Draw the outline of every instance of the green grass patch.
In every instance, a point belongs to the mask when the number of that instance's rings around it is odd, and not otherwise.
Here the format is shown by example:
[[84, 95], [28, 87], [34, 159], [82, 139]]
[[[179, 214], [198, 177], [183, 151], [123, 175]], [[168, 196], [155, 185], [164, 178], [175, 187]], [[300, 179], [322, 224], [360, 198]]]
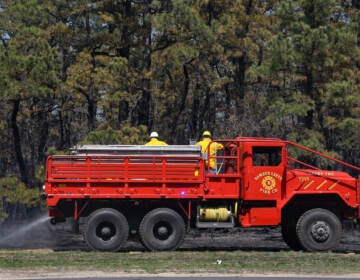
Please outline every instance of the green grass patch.
[[187, 251], [165, 252], [136, 252], [104, 253], [98, 252], [64, 251], [57, 252], [50, 250], [0, 250], [0, 269], [58, 269], [101, 270], [146, 273], [164, 273], [168, 272], [191, 273], [230, 273], [259, 272], [316, 273], [347, 274], [354, 273], [360, 273], [360, 255], [354, 254], [292, 252], [284, 251], [277, 252], [221, 251]]

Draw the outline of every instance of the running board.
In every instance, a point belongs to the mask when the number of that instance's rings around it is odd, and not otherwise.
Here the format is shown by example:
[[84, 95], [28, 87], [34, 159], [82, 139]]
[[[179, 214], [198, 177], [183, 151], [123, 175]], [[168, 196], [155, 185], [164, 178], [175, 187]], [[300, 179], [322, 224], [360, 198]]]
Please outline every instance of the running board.
[[197, 222], [196, 225], [197, 228], [234, 228], [234, 223], [232, 222]]

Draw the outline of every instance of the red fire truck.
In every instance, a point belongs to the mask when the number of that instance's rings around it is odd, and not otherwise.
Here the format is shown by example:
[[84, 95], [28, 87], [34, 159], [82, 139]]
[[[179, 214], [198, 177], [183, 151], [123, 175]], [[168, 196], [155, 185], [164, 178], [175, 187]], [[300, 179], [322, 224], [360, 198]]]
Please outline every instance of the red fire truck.
[[[224, 229], [238, 227], [250, 227], [281, 226], [284, 241], [292, 250], [325, 251], [335, 249], [340, 242], [343, 221], [358, 221], [360, 217], [360, 168], [291, 142], [278, 139], [238, 137], [230, 140], [215, 140], [224, 144], [224, 149], [212, 157], [209, 153], [206, 160], [201, 154], [199, 147], [194, 145], [176, 145], [164, 146], [116, 145], [110, 146], [92, 145], [77, 147], [73, 155], [54, 155], [47, 159], [44, 193], [53, 223], [64, 221], [69, 218], [84, 224], [84, 237], [90, 249], [102, 251], [117, 251], [127, 240], [130, 234], [138, 238], [147, 249], [155, 251], [175, 250], [181, 245], [187, 231], [194, 228], [203, 229]], [[210, 173], [205, 163], [212, 158], [216, 161], [217, 169], [215, 174]], [[327, 168], [320, 168], [324, 164]]]

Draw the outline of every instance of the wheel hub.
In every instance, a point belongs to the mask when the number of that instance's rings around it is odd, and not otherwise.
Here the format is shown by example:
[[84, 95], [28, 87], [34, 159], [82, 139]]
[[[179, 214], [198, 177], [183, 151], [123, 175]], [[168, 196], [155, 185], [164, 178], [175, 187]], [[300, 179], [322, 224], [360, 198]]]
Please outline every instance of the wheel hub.
[[327, 240], [329, 238], [330, 234], [330, 229], [329, 225], [324, 222], [320, 221], [319, 221], [315, 223], [314, 223], [311, 228], [311, 234], [315, 241], [316, 240], [318, 242], [323, 242]]
[[163, 221], [154, 225], [153, 231], [155, 238], [159, 239], [160, 240], [166, 240], [170, 237], [172, 233], [172, 229], [169, 223]]
[[116, 231], [115, 226], [109, 223], [102, 223], [100, 224], [99, 224], [96, 230], [96, 235], [100, 238], [105, 241], [109, 240], [115, 235]]
[[160, 227], [159, 227], [157, 232], [159, 236], [163, 236], [163, 237], [169, 234], [167, 233], [169, 232], [167, 228], [168, 227], [162, 226]]
[[111, 229], [108, 227], [103, 227], [101, 230], [100, 234], [102, 235], [100, 236], [107, 237], [111, 236]]

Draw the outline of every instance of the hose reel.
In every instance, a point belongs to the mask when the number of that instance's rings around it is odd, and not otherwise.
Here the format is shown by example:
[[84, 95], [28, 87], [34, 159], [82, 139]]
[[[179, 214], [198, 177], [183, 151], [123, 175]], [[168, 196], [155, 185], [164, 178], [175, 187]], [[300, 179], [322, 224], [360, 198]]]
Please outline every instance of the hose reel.
[[221, 207], [215, 207], [197, 206], [197, 214], [196, 227], [199, 228], [233, 228], [235, 224], [234, 214], [230, 205], [229, 208], [223, 206]]
[[219, 208], [200, 208], [199, 211], [199, 220], [202, 222], [224, 222], [228, 221], [231, 215], [231, 213], [227, 208], [223, 207]]

